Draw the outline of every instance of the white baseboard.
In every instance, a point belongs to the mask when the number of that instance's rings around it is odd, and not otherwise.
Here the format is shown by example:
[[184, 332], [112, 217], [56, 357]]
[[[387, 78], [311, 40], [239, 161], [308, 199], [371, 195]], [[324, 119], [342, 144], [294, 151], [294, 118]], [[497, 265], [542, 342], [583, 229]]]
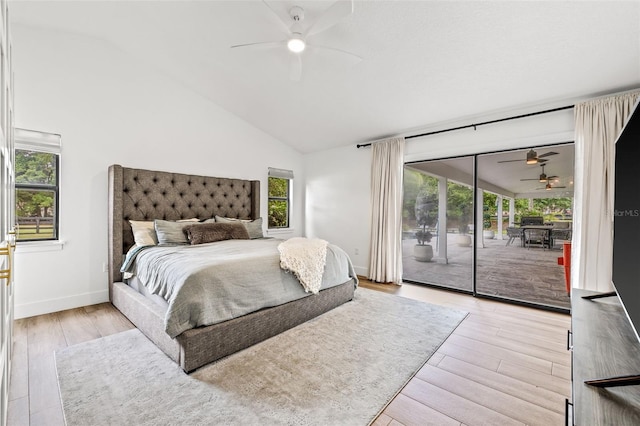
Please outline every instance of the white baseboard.
[[356, 266], [354, 264], [354, 271], [355, 271], [357, 275], [366, 277], [368, 274], [368, 270], [366, 267]]
[[75, 308], [101, 303], [108, 302], [109, 298], [108, 289], [100, 291], [81, 294], [63, 298], [51, 299], [23, 304], [16, 304], [14, 308], [14, 319], [26, 318]]

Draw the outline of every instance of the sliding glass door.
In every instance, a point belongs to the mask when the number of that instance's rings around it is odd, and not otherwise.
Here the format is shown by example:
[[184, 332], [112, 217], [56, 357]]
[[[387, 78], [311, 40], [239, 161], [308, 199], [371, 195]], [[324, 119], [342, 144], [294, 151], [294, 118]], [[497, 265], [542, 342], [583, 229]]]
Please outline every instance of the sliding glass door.
[[403, 232], [403, 280], [444, 287], [486, 296], [557, 309], [569, 309], [569, 299], [565, 278], [565, 268], [557, 264], [572, 236], [573, 173], [574, 157], [573, 144], [558, 145], [456, 158], [409, 163], [405, 165]]
[[558, 265], [558, 257], [562, 257], [564, 245], [572, 240], [572, 218], [574, 151], [573, 144], [562, 145], [481, 155], [477, 156], [477, 183], [478, 199], [482, 206], [484, 232], [478, 242], [476, 270], [476, 290], [478, 294], [504, 298], [520, 302], [556, 308], [569, 308], [570, 304], [563, 267]]
[[474, 224], [473, 209], [473, 157], [461, 157], [459, 158], [411, 163], [405, 166], [403, 226], [403, 279], [420, 283], [436, 285], [463, 291], [472, 292], [472, 282], [473, 252], [472, 248]]

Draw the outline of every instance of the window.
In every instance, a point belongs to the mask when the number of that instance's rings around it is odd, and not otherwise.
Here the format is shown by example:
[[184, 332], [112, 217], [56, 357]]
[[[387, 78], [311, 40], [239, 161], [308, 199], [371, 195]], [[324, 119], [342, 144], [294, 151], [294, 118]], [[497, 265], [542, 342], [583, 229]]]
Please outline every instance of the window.
[[17, 241], [58, 240], [59, 178], [60, 135], [15, 128], [15, 203], [17, 227]]
[[292, 181], [293, 177], [293, 172], [288, 170], [269, 168], [268, 189], [268, 229], [290, 228], [291, 194]]

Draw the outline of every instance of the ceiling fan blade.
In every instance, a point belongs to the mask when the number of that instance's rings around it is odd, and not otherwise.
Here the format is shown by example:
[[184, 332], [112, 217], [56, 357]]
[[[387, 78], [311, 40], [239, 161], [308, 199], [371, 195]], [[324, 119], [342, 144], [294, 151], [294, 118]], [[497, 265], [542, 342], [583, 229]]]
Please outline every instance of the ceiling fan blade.
[[[549, 190], [554, 189], [559, 189], [566, 188], [566, 186], [550, 186], [552, 187], [548, 188]], [[542, 187], [540, 188], [536, 188], [536, 190], [543, 190], [547, 189], [546, 187]]]
[[339, 23], [343, 19], [352, 14], [354, 9], [354, 0], [348, 0], [346, 1], [337, 1], [326, 10], [307, 31], [305, 35], [310, 36], [321, 32]]
[[341, 49], [330, 47], [312, 44], [307, 44], [307, 46], [312, 48], [315, 49], [325, 50], [344, 55], [346, 55], [355, 60], [356, 60], [356, 63], [361, 61], [363, 58], [357, 55], [347, 51]]
[[263, 4], [269, 9], [276, 21], [280, 24], [281, 28], [288, 34], [290, 34], [290, 28], [291, 22], [288, 20], [283, 20], [281, 16], [264, 0], [262, 0]]
[[301, 55], [293, 53], [291, 54], [290, 73], [290, 79], [293, 81], [300, 81], [301, 77], [302, 67]]
[[[532, 164], [540, 164], [545, 162], [549, 160], [546, 159], [542, 157], [544, 157], [550, 156], [559, 154], [556, 152], [549, 152], [536, 157], [534, 158], [538, 161], [537, 162]], [[522, 159], [518, 159], [516, 160], [506, 160], [498, 161], [497, 163], [517, 162], [522, 161], [527, 161]]]
[[538, 156], [538, 159], [554, 155], [556, 155], [559, 153], [551, 151], [549, 152], [548, 152], [544, 154]]
[[255, 48], [271, 48], [280, 47], [286, 44], [286, 41], [270, 41], [268, 42], [260, 42], [241, 44], [237, 45], [233, 45], [229, 48], [248, 48], [246, 47]]
[[[522, 159], [519, 159], [515, 160], [503, 160], [496, 162], [499, 163], [518, 162], [524, 162], [526, 161]], [[533, 164], [536, 164], [543, 163], [549, 160], [545, 159], [538, 158], [537, 161], [538, 162]]]
[[548, 180], [556, 179], [560, 177], [558, 176], [548, 176], [547, 179]]
[[539, 178], [532, 178], [530, 179], [520, 179], [520, 181], [539, 181]]

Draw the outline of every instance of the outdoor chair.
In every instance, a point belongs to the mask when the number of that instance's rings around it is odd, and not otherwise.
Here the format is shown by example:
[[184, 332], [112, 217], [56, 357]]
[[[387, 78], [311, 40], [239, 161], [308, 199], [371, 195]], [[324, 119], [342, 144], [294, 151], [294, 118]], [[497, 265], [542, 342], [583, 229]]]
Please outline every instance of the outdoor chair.
[[514, 227], [507, 227], [507, 233], [508, 239], [506, 244], [507, 246], [511, 244], [516, 238], [520, 240], [521, 245], [523, 244], [522, 235], [522, 229]]
[[572, 234], [572, 230], [570, 229], [552, 229], [551, 232], [551, 247], [555, 247], [558, 241], [565, 241], [570, 242], [571, 240]]
[[539, 229], [524, 229], [524, 243], [527, 248], [529, 248], [533, 245], [534, 246], [539, 246], [543, 248], [550, 247], [549, 234], [549, 230]]

